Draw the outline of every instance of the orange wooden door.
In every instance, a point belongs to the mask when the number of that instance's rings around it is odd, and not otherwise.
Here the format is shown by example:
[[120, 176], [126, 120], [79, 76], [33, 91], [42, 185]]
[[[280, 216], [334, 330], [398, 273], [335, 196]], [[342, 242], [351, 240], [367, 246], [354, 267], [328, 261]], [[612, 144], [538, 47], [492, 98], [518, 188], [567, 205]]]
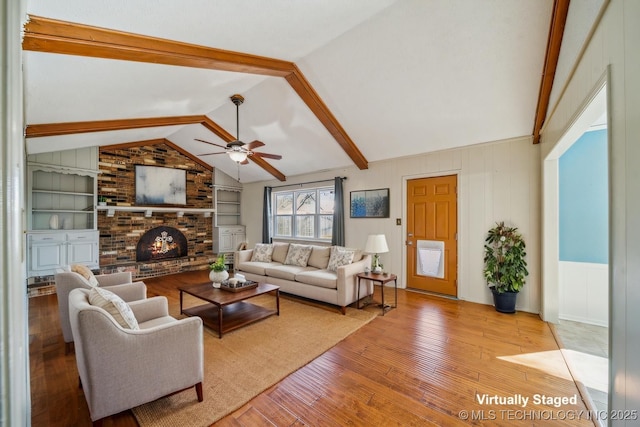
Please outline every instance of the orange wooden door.
[[[407, 257], [406, 270], [407, 287], [453, 296], [457, 296], [457, 175], [409, 180], [407, 184], [407, 234], [406, 239]], [[417, 248], [419, 240], [444, 241], [444, 250], [442, 262], [444, 262], [444, 278], [432, 277], [418, 273], [418, 253]]]

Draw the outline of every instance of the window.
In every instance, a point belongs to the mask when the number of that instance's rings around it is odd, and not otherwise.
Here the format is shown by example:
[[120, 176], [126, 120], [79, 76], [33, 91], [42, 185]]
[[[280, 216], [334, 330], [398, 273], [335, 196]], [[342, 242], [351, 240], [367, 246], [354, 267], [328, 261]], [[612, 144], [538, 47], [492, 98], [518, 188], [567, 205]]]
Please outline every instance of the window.
[[294, 191], [273, 192], [274, 218], [274, 237], [283, 237], [316, 240], [331, 240], [332, 236], [334, 204], [334, 187], [324, 187], [320, 188], [307, 188]]

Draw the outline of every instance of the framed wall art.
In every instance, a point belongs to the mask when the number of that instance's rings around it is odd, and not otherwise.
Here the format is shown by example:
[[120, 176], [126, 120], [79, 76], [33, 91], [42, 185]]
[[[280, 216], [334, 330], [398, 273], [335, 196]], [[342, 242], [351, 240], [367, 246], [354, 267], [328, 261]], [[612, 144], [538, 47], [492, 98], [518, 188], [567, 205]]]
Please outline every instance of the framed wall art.
[[384, 189], [364, 190], [350, 192], [350, 218], [389, 218], [389, 188]]
[[186, 205], [186, 171], [181, 169], [176, 169], [163, 167], [139, 165], [135, 165], [135, 204], [140, 205]]

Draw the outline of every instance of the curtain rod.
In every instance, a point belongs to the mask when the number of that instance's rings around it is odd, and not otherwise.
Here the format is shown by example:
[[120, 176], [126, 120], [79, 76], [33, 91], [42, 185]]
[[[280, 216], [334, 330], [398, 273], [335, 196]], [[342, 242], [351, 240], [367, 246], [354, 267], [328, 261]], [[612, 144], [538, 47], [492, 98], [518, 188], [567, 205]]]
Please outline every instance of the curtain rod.
[[[325, 182], [334, 181], [335, 177], [334, 178], [322, 180], [305, 182], [297, 183], [287, 184], [276, 186], [272, 186], [269, 188], [278, 188], [290, 186], [304, 185], [309, 184]], [[340, 179], [345, 180], [348, 178], [346, 177], [339, 177]]]

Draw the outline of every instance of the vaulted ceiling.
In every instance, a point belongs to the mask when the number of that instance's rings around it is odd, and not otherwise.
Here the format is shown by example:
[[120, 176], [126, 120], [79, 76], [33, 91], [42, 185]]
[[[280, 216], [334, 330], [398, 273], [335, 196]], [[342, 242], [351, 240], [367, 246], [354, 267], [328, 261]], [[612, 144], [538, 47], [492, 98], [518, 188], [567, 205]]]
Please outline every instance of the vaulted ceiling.
[[[370, 162], [532, 134], [537, 121], [542, 77], [548, 74], [545, 59], [555, 0], [321, 0], [307, 3], [288, 0], [208, 0], [133, 2], [125, 0], [63, 1], [30, 0], [23, 44], [27, 153], [38, 153], [90, 146], [165, 141], [204, 162], [246, 183], [356, 165], [363, 170]], [[229, 98], [239, 92], [246, 100], [239, 108], [239, 138], [246, 143], [258, 139], [266, 144], [257, 151], [283, 155], [281, 160], [252, 158], [248, 165], [237, 166], [227, 155], [203, 155], [223, 150], [196, 140], [200, 139], [223, 145], [236, 138], [236, 107]]]

